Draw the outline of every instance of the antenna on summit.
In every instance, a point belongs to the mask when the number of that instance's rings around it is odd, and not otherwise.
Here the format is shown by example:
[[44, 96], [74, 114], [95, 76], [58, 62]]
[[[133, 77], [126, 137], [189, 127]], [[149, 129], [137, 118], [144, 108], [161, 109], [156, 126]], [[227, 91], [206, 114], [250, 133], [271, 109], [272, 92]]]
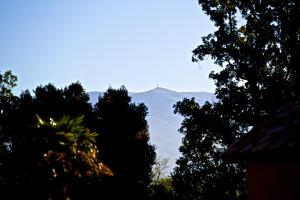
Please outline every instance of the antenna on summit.
[[159, 84], [157, 82], [157, 87], [155, 88], [159, 88]]

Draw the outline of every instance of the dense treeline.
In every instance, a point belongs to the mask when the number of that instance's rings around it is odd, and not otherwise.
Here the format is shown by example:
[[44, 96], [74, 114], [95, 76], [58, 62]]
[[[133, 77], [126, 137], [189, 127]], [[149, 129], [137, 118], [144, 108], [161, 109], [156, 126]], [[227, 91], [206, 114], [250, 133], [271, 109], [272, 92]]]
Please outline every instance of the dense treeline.
[[146, 199], [148, 195], [148, 189], [151, 179], [151, 170], [156, 156], [154, 146], [149, 143], [148, 125], [146, 120], [147, 108], [144, 104], [138, 104], [132, 103], [127, 91], [124, 87], [117, 89], [110, 88], [100, 97], [94, 108], [90, 103], [88, 95], [78, 81], [60, 90], [51, 84], [36, 87], [33, 96], [27, 89], [18, 97], [13, 95], [11, 90], [16, 84], [17, 78], [8, 70], [5, 74], [0, 74], [1, 97], [0, 140], [1, 144], [0, 157], [0, 192], [9, 199], [61, 199], [69, 198], [74, 199], [94, 199], [105, 198], [112, 199], [120, 197], [128, 199]]

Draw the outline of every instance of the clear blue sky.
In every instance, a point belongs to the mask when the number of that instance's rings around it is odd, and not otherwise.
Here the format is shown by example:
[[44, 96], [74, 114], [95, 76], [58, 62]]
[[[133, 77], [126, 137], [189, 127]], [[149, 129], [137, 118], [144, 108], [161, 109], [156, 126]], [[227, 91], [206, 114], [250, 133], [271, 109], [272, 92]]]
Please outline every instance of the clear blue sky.
[[58, 87], [62, 87], [79, 80], [87, 91], [104, 91], [110, 86], [115, 87], [126, 86], [129, 91], [135, 92], [148, 90], [154, 88], [158, 82], [160, 86], [179, 91], [214, 91], [213, 81], [208, 79], [209, 71], [217, 69], [212, 62], [206, 61], [199, 64], [191, 62], [192, 51], [201, 42], [201, 37], [213, 31], [213, 24], [202, 11], [196, 0], [76, 0], [2, 0], [0, 4], [0, 72], [10, 69], [18, 76], [18, 86], [15, 91], [17, 94], [22, 90], [28, 89], [32, 90], [40, 84], [53, 83]]

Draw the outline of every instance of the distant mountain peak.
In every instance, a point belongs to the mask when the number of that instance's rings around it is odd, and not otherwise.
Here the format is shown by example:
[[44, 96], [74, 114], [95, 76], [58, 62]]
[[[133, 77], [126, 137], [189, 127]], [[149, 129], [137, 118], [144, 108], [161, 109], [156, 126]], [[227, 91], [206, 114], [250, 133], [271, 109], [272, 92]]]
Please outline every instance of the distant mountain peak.
[[160, 94], [174, 94], [178, 92], [172, 90], [157, 86], [156, 88], [143, 92], [143, 93], [147, 93]]
[[[161, 156], [165, 158], [170, 158], [170, 169], [174, 169], [176, 160], [180, 156], [180, 152], [178, 150], [181, 144], [182, 136], [177, 130], [180, 128], [182, 120], [183, 120], [182, 116], [173, 114], [173, 106], [176, 102], [181, 101], [185, 98], [191, 98], [195, 97], [195, 99], [201, 106], [206, 101], [214, 102], [215, 100], [214, 94], [207, 92], [178, 92], [161, 87], [156, 87], [152, 89], [144, 92], [140, 92], [128, 93], [132, 97], [132, 101], [136, 103], [145, 103], [149, 110], [149, 113], [147, 117], [148, 125], [149, 123], [150, 140], [157, 148], [157, 155]], [[89, 92], [90, 97], [90, 101], [94, 106], [98, 100], [98, 96], [103, 94], [103, 92]]]

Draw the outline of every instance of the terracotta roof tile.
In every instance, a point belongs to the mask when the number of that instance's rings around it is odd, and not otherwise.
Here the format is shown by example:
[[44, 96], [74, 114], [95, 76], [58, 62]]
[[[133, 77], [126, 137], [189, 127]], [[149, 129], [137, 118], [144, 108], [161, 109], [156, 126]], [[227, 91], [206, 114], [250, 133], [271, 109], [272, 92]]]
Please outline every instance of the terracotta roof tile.
[[228, 147], [228, 149], [221, 155], [223, 159], [227, 162], [233, 162], [255, 160], [270, 160], [274, 158], [278, 160], [280, 156], [285, 158], [289, 157], [299, 159], [298, 156], [294, 156], [300, 149], [300, 104], [298, 101], [297, 103], [289, 104], [285, 106], [278, 110], [274, 116], [270, 116], [270, 118], [262, 123], [254, 127], [250, 132]]

